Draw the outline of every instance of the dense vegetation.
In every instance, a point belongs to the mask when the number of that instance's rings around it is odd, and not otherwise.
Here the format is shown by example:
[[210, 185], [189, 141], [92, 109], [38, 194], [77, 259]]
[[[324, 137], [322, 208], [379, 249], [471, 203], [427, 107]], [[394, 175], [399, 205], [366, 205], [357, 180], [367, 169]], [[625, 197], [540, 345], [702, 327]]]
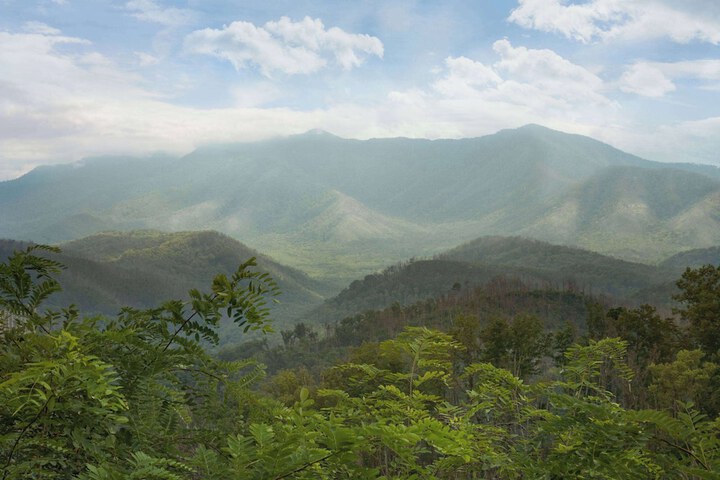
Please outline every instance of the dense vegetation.
[[530, 317], [539, 325], [542, 335], [557, 331], [573, 340], [586, 330], [586, 320], [592, 314], [604, 312], [608, 299], [596, 298], [572, 289], [572, 284], [565, 288], [538, 288], [516, 279], [498, 277], [481, 286], [462, 286], [458, 283], [446, 294], [405, 305], [396, 302], [387, 308], [376, 310], [366, 310], [344, 317], [340, 321], [313, 322], [299, 322], [289, 329], [281, 329], [282, 344], [277, 344], [262, 338], [237, 345], [226, 345], [219, 350], [218, 355], [227, 361], [255, 357], [267, 366], [268, 373], [273, 374], [281, 370], [299, 370], [319, 379], [323, 371], [349, 355], [352, 348], [395, 338], [406, 326], [423, 327], [448, 332], [457, 327], [458, 323], [472, 324], [477, 335], [490, 319], [505, 321], [517, 316]]
[[[246, 261], [233, 274], [216, 276], [208, 293], [191, 290], [188, 302], [170, 301], [154, 309], [123, 309], [117, 317], [82, 316], [74, 307], [43, 312], [41, 303], [60, 288], [54, 278], [62, 266], [41, 254], [43, 247], [30, 247], [14, 254], [0, 269], [0, 348], [0, 463], [4, 479], [27, 478], [132, 479], [435, 478], [462, 479], [594, 478], [599, 479], [659, 478], [720, 479], [720, 425], [717, 393], [720, 327], [720, 268], [708, 266], [686, 271], [678, 283], [678, 322], [661, 317], [648, 305], [636, 309], [587, 307], [586, 334], [580, 337], [567, 328], [548, 333], [542, 321], [529, 313], [483, 318], [468, 312], [454, 316], [446, 332], [421, 326], [404, 326], [394, 338], [361, 344], [346, 359], [323, 371], [318, 384], [299, 370], [281, 372], [264, 384], [265, 395], [252, 387], [263, 377], [263, 368], [253, 360], [221, 361], [209, 355], [203, 345], [218, 343], [217, 328], [223, 316], [244, 331], [269, 329], [266, 303], [278, 292], [273, 280]], [[309, 334], [296, 327], [287, 338], [305, 339]]]
[[385, 308], [396, 303], [403, 305], [440, 296], [460, 287], [467, 289], [486, 284], [499, 277], [519, 279], [540, 289], [571, 289], [595, 295], [611, 296], [616, 301], [632, 306], [649, 303], [662, 307], [669, 307], [670, 296], [674, 293], [674, 281], [682, 270], [668, 267], [659, 267], [625, 261], [588, 251], [519, 237], [481, 237], [430, 259], [418, 259], [402, 262], [354, 281], [337, 295], [331, 298], [304, 318], [307, 323], [322, 323], [369, 310]]

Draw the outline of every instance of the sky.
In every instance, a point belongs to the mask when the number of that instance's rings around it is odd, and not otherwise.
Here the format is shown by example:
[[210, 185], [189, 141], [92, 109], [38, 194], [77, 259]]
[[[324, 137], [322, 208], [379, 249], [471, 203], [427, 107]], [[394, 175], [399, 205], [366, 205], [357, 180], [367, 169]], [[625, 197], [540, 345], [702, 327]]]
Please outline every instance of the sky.
[[98, 155], [144, 155], [160, 152], [182, 155], [205, 143], [257, 140], [321, 129], [346, 138], [396, 137], [449, 138], [476, 137], [532, 123], [592, 137], [650, 160], [720, 164], [720, 1], [716, 0], [344, 0], [326, 1], [292, 0], [232, 1], [210, 0], [0, 0], [0, 181], [15, 178], [41, 164], [66, 163]]

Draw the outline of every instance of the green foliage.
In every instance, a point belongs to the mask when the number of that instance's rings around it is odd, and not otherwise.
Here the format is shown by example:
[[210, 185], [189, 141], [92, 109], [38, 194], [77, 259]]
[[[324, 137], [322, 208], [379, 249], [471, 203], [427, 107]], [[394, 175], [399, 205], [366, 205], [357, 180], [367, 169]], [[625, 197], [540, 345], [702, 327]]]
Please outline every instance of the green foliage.
[[565, 386], [575, 392], [575, 396], [586, 395], [607, 399], [612, 398], [611, 388], [619, 382], [626, 383], [632, 381], [633, 373], [626, 363], [625, 358], [627, 350], [627, 342], [616, 338], [606, 338], [599, 341], [591, 340], [588, 346], [575, 345], [569, 348], [566, 352], [567, 363], [564, 368]]
[[674, 298], [683, 305], [677, 311], [689, 324], [689, 333], [696, 345], [702, 348], [705, 354], [716, 360], [720, 355], [720, 266], [706, 265], [696, 269], [688, 268], [677, 283], [680, 293]]
[[649, 365], [649, 372], [652, 378], [649, 391], [653, 398], [653, 402], [656, 407], [677, 412], [682, 404], [699, 404], [703, 399], [703, 395], [710, 391], [714, 374], [718, 371], [718, 364], [702, 361], [703, 354], [701, 350], [681, 350], [677, 353], [677, 357], [673, 362]]
[[[361, 344], [350, 353], [349, 360], [324, 372], [319, 386], [307, 368], [284, 371], [263, 384], [271, 399], [249, 388], [264, 376], [264, 368], [251, 359], [225, 362], [207, 354], [203, 342], [216, 343], [219, 320], [229, 318], [240, 330], [268, 330], [266, 302], [278, 289], [268, 275], [255, 271], [253, 260], [243, 263], [232, 276], [218, 275], [208, 293], [190, 292], [191, 302], [171, 301], [151, 310], [125, 309], [115, 318], [83, 317], [73, 308], [39, 315], [38, 308], [59, 265], [45, 262], [31, 250], [17, 253], [0, 271], [0, 311], [14, 320], [0, 331], [0, 460], [4, 479], [45, 478], [89, 480], [302, 479], [485, 479], [502, 480], [579, 478], [612, 480], [657, 478], [717, 479], [720, 468], [720, 420], [709, 418], [686, 400], [705, 401], [716, 365], [702, 361], [700, 351], [680, 351], [673, 362], [650, 366], [652, 395], [659, 407], [675, 406], [670, 410], [632, 410], [626, 397], [637, 384], [635, 360], [653, 358], [648, 327], [664, 326], [660, 318], [650, 309], [615, 310], [607, 328], [621, 328], [625, 338], [604, 338], [570, 346], [571, 331], [554, 336], [564, 353], [557, 372], [531, 384], [518, 375], [532, 376], [550, 340], [537, 316], [497, 317], [483, 326], [476, 317], [458, 315], [450, 334], [420, 326], [406, 326], [394, 338]], [[315, 345], [318, 341], [304, 324], [291, 331], [292, 347]]]
[[111, 366], [94, 356], [84, 353], [77, 339], [64, 329], [40, 339], [36, 334], [26, 332], [24, 351], [33, 355], [18, 371], [4, 372], [0, 390], [0, 458], [4, 465], [4, 478], [66, 478], [83, 469], [86, 463], [92, 463], [111, 454], [115, 448], [117, 431], [128, 421], [124, 414], [128, 407]]
[[271, 397], [288, 406], [293, 404], [302, 390], [315, 386], [315, 381], [308, 369], [304, 367], [297, 367], [299, 368], [281, 370], [264, 384], [262, 388], [264, 392], [268, 393]]
[[479, 334], [484, 346], [482, 358], [500, 367], [506, 368], [516, 376], [526, 378], [538, 372], [538, 363], [548, 351], [550, 344], [550, 336], [545, 333], [543, 324], [538, 317], [530, 315], [518, 315], [510, 321], [501, 317], [492, 318], [489, 323]]
[[[60, 272], [62, 265], [57, 262], [35, 254], [36, 251], [58, 252], [56, 247], [34, 245], [28, 247], [23, 251], [16, 252], [6, 263], [0, 263], [0, 307], [5, 314], [14, 317], [22, 317], [29, 321], [33, 320], [41, 303], [48, 298], [51, 294], [60, 290], [59, 283], [51, 276]], [[33, 324], [31, 328], [45, 328], [39, 324]], [[48, 319], [42, 319], [46, 323]]]
[[277, 294], [277, 284], [265, 273], [254, 271], [254, 258], [242, 264], [232, 276], [216, 275], [210, 294], [192, 290], [190, 303], [171, 301], [158, 308], [146, 310], [126, 308], [114, 319], [80, 318], [75, 308], [38, 314], [39, 303], [59, 286], [51, 276], [62, 266], [33, 253], [46, 247], [31, 247], [15, 254], [0, 269], [0, 310], [12, 323], [1, 330], [3, 356], [0, 365], [0, 461], [3, 465], [3, 478], [70, 478], [84, 473], [99, 478], [179, 478], [191, 470], [181, 460], [200, 444], [219, 445], [223, 432], [234, 431], [236, 423], [227, 419], [235, 416], [249, 383], [263, 374], [252, 362], [220, 362], [207, 355], [200, 341], [217, 342], [216, 328], [224, 315], [244, 330], [268, 330], [266, 299]]
[[628, 412], [627, 417], [636, 422], [640, 422], [652, 425], [657, 429], [655, 433], [659, 448], [668, 456], [658, 458], [665, 462], [663, 466], [668, 475], [673, 475], [679, 478], [686, 478], [716, 480], [720, 478], [720, 418], [709, 422], [706, 417], [693, 408], [691, 403], [679, 403], [680, 409], [673, 417], [666, 412], [652, 410], [634, 411]]

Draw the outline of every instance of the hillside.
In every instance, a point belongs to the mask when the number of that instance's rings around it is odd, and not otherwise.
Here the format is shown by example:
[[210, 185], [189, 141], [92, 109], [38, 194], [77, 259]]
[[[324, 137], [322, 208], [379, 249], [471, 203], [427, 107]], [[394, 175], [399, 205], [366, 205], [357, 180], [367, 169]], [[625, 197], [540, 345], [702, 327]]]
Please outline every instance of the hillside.
[[656, 262], [679, 251], [716, 245], [720, 234], [717, 221], [720, 202], [720, 175], [710, 166], [658, 163], [644, 160], [587, 137], [568, 134], [533, 125], [478, 138], [451, 140], [394, 139], [350, 140], [316, 132], [259, 142], [206, 146], [180, 158], [166, 157], [89, 159], [80, 164], [39, 168], [18, 179], [0, 183], [0, 237], [53, 243], [72, 240], [106, 230], [156, 229], [165, 231], [216, 230], [236, 238], [282, 262], [339, 285], [411, 256], [430, 256], [482, 235], [520, 235], [586, 248], [636, 261]]
[[304, 300], [320, 299], [331, 291], [327, 285], [312, 279], [302, 272], [279, 264], [268, 257], [225, 235], [213, 231], [166, 233], [151, 231], [133, 231], [131, 232], [106, 232], [62, 244], [64, 251], [81, 257], [93, 259], [140, 271], [163, 272], [175, 276], [188, 284], [190, 289], [197, 279], [210, 279], [217, 273], [232, 273], [238, 265], [251, 257], [257, 257], [258, 268], [271, 274], [288, 293]]
[[[520, 281], [532, 288], [564, 290], [598, 296], [610, 296], [615, 301], [632, 305], [649, 302], [661, 306], [667, 306], [677, 275], [676, 270], [624, 261], [585, 250], [517, 237], [481, 237], [430, 259], [402, 263], [353, 282], [345, 289], [305, 317], [310, 322], [323, 322], [371, 310], [386, 308], [394, 304], [403, 305], [448, 294], [455, 294], [496, 281]], [[653, 288], [660, 285], [664, 288], [655, 294]]]
[[[173, 277], [166, 277], [158, 272], [136, 271], [107, 263], [76, 256], [70, 253], [64, 252], [51, 256], [68, 267], [57, 276], [64, 290], [53, 295], [47, 306], [64, 307], [74, 303], [89, 313], [115, 314], [122, 306], [149, 307], [155, 305], [160, 301], [176, 297], [184, 292]], [[5, 260], [13, 251], [25, 249], [30, 243], [8, 240], [0, 240], [0, 259]]]
[[705, 265], [710, 264], [715, 266], [720, 265], [720, 246], [716, 246], [703, 249], [694, 249], [678, 253], [664, 260], [660, 265], [664, 267], [682, 271], [686, 268], [696, 268]]
[[482, 237], [439, 255], [439, 258], [460, 261], [475, 265], [493, 265], [545, 273], [557, 280], [573, 280], [578, 286], [616, 297], [622, 297], [650, 284], [663, 282], [674, 275], [673, 271], [644, 264], [630, 262], [583, 249], [551, 244], [547, 242], [519, 237]]
[[[402, 305], [396, 304], [386, 308], [367, 310], [321, 325], [306, 324], [292, 336], [288, 335], [289, 341], [271, 346], [258, 341], [240, 345], [227, 345], [218, 352], [221, 359], [233, 360], [256, 357], [268, 366], [268, 372], [272, 374], [284, 369], [306, 368], [318, 372], [338, 361], [350, 357], [353, 348], [371, 342], [378, 342], [394, 338], [408, 326], [420, 326], [447, 331], [457, 327], [459, 318], [465, 317], [478, 318], [478, 326], [487, 326], [492, 318], [509, 318], [526, 315], [537, 317], [548, 331], [554, 331], [569, 325], [576, 336], [587, 332], [586, 320], [593, 310], [598, 311], [607, 306], [596, 298], [582, 293], [552, 288], [535, 288], [522, 282], [496, 279], [482, 286], [455, 291]], [[318, 335], [321, 330], [325, 335]]]
[[[258, 268], [271, 274], [281, 288], [280, 303], [271, 306], [273, 317], [280, 326], [289, 323], [300, 313], [322, 302], [323, 298], [333, 292], [332, 287], [311, 278], [296, 269], [284, 266], [238, 242], [217, 232], [182, 232], [169, 234], [151, 231], [135, 231], [127, 233], [106, 232], [63, 244], [57, 259], [69, 267], [58, 276], [64, 291], [53, 297], [53, 305], [62, 306], [74, 303], [87, 312], [114, 314], [123, 306], [152, 307], [171, 298], [184, 298], [189, 288], [207, 288], [217, 273], [231, 273], [243, 262], [252, 256], [257, 257]], [[0, 258], [6, 258], [12, 251], [25, 247], [26, 243], [4, 240], [0, 244]], [[232, 338], [222, 340], [233, 342]]]
[[632, 167], [613, 167], [594, 175], [571, 190], [549, 208], [547, 213], [522, 230], [523, 235], [547, 240], [554, 243], [575, 244], [588, 249], [637, 261], [658, 261], [689, 246], [708, 246], [720, 243], [720, 183], [700, 174], [669, 169], [651, 169]]

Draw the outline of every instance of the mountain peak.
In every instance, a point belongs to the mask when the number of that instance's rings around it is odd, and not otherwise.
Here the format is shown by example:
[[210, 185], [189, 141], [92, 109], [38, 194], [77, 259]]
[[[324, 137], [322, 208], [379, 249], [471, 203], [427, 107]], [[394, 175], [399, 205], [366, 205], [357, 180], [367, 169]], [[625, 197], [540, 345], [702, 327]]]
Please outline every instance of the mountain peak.
[[337, 138], [341, 138], [325, 130], [319, 128], [314, 128], [298, 136], [311, 137], [316, 137]]
[[542, 125], [533, 123], [529, 123], [517, 128], [517, 130], [541, 130], [543, 131], [554, 130]]
[[531, 123], [512, 129], [504, 130], [508, 132], [513, 132], [529, 134], [551, 135], [554, 134], [566, 135], [568, 136], [573, 135], [538, 124]]

